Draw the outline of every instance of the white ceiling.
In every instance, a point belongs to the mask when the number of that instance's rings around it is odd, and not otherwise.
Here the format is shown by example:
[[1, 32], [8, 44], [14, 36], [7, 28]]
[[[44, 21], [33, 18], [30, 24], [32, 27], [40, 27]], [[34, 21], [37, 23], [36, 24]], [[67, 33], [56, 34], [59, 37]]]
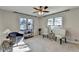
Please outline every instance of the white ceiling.
[[[32, 12], [36, 11], [32, 8], [34, 7], [38, 7], [36, 6], [0, 6], [0, 9], [9, 10], [10, 11], [14, 11], [26, 14], [35, 16], [39, 16], [35, 13]], [[48, 9], [46, 10], [51, 11], [49, 13], [45, 13], [44, 15], [48, 15], [51, 14], [65, 10], [69, 9], [78, 8], [78, 6], [48, 6]]]

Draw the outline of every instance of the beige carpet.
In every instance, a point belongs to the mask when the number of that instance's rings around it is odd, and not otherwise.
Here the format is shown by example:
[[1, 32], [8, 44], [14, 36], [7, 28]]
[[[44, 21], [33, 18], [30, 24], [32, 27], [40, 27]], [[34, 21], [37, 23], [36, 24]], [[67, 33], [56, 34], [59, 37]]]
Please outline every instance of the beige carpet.
[[79, 51], [79, 45], [68, 43], [64, 43], [61, 45], [60, 45], [58, 40], [57, 42], [52, 39], [52, 40], [45, 38], [44, 38], [41, 36], [35, 36], [35, 37], [24, 40], [24, 42], [28, 44], [32, 51], [33, 52], [75, 52]]

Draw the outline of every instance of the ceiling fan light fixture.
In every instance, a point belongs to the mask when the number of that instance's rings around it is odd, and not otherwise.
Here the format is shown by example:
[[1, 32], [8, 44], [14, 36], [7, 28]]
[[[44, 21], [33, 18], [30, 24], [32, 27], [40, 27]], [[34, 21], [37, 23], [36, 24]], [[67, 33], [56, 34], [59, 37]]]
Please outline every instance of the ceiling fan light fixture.
[[43, 15], [45, 13], [43, 12], [38, 12], [39, 15]]

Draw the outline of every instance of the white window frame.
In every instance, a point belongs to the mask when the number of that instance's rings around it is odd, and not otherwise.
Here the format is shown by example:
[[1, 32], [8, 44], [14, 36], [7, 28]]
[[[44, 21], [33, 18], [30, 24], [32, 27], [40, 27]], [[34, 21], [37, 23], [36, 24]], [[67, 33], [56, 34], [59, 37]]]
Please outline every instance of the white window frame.
[[[23, 31], [28, 30], [28, 25], [29, 27], [28, 22], [28, 20], [31, 19], [33, 23], [33, 19], [29, 18], [28, 19], [23, 17], [21, 17], [20, 19], [21, 22], [21, 18], [23, 19], [27, 19], [25, 21], [26, 25], [25, 23], [26, 28], [25, 29], [21, 29], [20, 27], [20, 31]], [[33, 27], [34, 27], [32, 22], [32, 33], [33, 31]], [[21, 24], [20, 25], [21, 27]]]
[[[59, 16], [61, 17], [56, 17], [50, 18], [50, 19], [54, 20], [52, 22], [53, 24], [48, 24], [48, 28], [49, 26], [52, 30], [54, 27], [62, 27], [63, 23], [63, 17]], [[56, 25], [55, 23], [55, 19], [57, 18], [61, 18], [62, 20], [61, 21], [61, 25]], [[48, 23], [49, 23], [49, 19], [48, 18]], [[50, 23], [51, 23], [51, 22], [50, 21]]]
[[[54, 26], [62, 26], [63, 18], [61, 17], [55, 17], [54, 20]], [[56, 24], [56, 19], [59, 18], [60, 18], [61, 21], [58, 21], [62, 23], [60, 24]]]

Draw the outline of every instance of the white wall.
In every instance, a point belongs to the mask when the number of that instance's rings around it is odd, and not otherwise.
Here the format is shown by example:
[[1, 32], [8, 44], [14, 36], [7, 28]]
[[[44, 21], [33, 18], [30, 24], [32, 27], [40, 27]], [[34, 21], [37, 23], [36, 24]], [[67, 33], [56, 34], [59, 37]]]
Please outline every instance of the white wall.
[[77, 39], [79, 40], [79, 8], [75, 9], [74, 9], [66, 13], [65, 19], [66, 17], [65, 24], [64, 25], [66, 29], [70, 32], [71, 36], [71, 39], [74, 39], [72, 40]]
[[2, 28], [2, 15], [1, 14], [2, 12], [0, 10], [0, 35], [3, 29]]
[[2, 16], [3, 20], [2, 18], [3, 27], [3, 31], [7, 29], [8, 28], [12, 31], [19, 31], [19, 18], [17, 14], [8, 12], [7, 11], [3, 11], [2, 14]]
[[71, 35], [71, 40], [78, 39], [79, 41], [79, 8], [75, 8], [77, 9], [73, 9], [70, 11], [65, 12], [57, 14], [44, 17], [40, 18], [39, 17], [40, 23], [40, 28], [41, 26], [43, 33], [44, 31], [44, 29], [47, 25], [47, 20], [50, 18], [55, 17], [59, 16], [57, 17], [62, 16], [63, 18], [63, 28], [64, 28], [69, 31], [70, 37]]

